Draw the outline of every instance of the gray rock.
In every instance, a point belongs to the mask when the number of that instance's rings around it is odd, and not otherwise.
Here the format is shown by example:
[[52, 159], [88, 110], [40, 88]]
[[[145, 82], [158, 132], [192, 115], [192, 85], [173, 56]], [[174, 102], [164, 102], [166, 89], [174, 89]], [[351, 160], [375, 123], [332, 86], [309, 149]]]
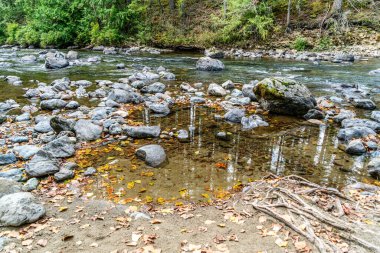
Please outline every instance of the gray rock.
[[59, 168], [57, 163], [53, 156], [49, 153], [42, 150], [40, 150], [25, 167], [25, 170], [27, 174], [33, 177], [41, 177], [53, 174], [59, 171]]
[[116, 123], [112, 124], [110, 127], [109, 125], [109, 130], [108, 128], [110, 134], [115, 135], [121, 134], [123, 131], [121, 125], [119, 123]]
[[377, 132], [380, 132], [380, 123], [378, 122], [366, 119], [344, 119], [341, 123], [342, 127], [344, 128], [357, 127], [359, 126], [371, 128], [373, 130]]
[[62, 117], [57, 116], [50, 118], [50, 125], [53, 130], [58, 134], [63, 131], [69, 131], [73, 132], [74, 131], [74, 127], [76, 123], [76, 121], [71, 119], [66, 119]]
[[190, 100], [191, 103], [198, 104], [205, 103], [206, 101], [204, 98], [200, 97], [191, 97]]
[[12, 153], [8, 153], [6, 154], [0, 154], [0, 165], [4, 165], [11, 164], [15, 163], [17, 160], [16, 156], [14, 156], [16, 155]]
[[79, 80], [77, 81], [73, 81], [71, 84], [75, 86], [80, 87], [86, 88], [92, 86], [92, 82], [87, 80]]
[[64, 68], [69, 66], [69, 64], [68, 60], [64, 58], [52, 57], [47, 57], [45, 61], [45, 67], [48, 69], [59, 69]]
[[44, 120], [46, 121], [41, 121], [37, 124], [35, 125], [34, 130], [39, 133], [47, 133], [53, 131], [53, 129], [50, 124], [50, 121], [48, 120]]
[[45, 100], [40, 103], [41, 109], [46, 110], [50, 110], [63, 109], [67, 104], [68, 103], [61, 99], [48, 99], [50, 100]]
[[235, 88], [235, 84], [230, 80], [228, 80], [221, 85], [224, 89], [231, 90]]
[[61, 168], [60, 171], [54, 174], [54, 179], [59, 182], [64, 181], [68, 179], [72, 179], [75, 175], [73, 170], [65, 169], [66, 168]]
[[27, 56], [23, 56], [21, 59], [22, 62], [28, 63], [32, 63], [37, 61], [37, 57], [33, 55], [25, 55]]
[[138, 89], [140, 89], [147, 85], [144, 81], [138, 80], [134, 81], [131, 83], [131, 85], [132, 87]]
[[73, 162], [66, 162], [68, 163], [64, 163], [62, 166], [63, 169], [74, 170], [78, 168], [79, 167], [78, 164], [77, 164]]
[[236, 123], [241, 123], [242, 118], [245, 116], [245, 110], [241, 109], [231, 109], [224, 115], [224, 119], [229, 122]]
[[57, 91], [65, 91], [70, 89], [70, 79], [66, 77], [63, 77], [65, 78], [54, 80], [51, 84], [52, 87], [53, 85], [53, 89]]
[[120, 89], [113, 89], [108, 96], [108, 99], [114, 101], [118, 103], [129, 103], [138, 104], [144, 101], [141, 95], [133, 91], [127, 91]]
[[177, 134], [177, 138], [182, 142], [187, 142], [189, 139], [189, 132], [186, 130], [182, 129], [178, 131]]
[[74, 144], [70, 139], [69, 137], [65, 136], [58, 138], [48, 143], [42, 150], [43, 150], [50, 153], [54, 158], [67, 158], [73, 156], [75, 153], [75, 148]]
[[356, 116], [355, 112], [349, 110], [341, 109], [340, 113], [337, 115], [333, 117], [334, 122], [339, 123], [340, 123], [345, 119], [350, 119], [355, 117]]
[[96, 172], [97, 174], [97, 170], [95, 168], [91, 167], [89, 167], [89, 169], [88, 167], [84, 173], [84, 176], [91, 176], [95, 174]]
[[371, 119], [376, 120], [374, 121], [380, 122], [380, 111], [372, 111], [371, 115]]
[[74, 51], [69, 51], [66, 56], [66, 60], [67, 59], [71, 61], [71, 60], [75, 60], [78, 59], [78, 52]]
[[76, 109], [80, 107], [80, 104], [76, 101], [71, 101], [67, 104], [66, 104], [65, 108], [68, 109], [72, 110]]
[[351, 140], [347, 146], [346, 151], [348, 154], [357, 155], [361, 155], [367, 152], [366, 148], [361, 140]]
[[74, 130], [78, 139], [82, 141], [93, 141], [99, 139], [101, 136], [103, 129], [101, 126], [93, 124], [90, 120], [87, 120], [79, 119], [75, 125]]
[[116, 68], [119, 69], [124, 69], [125, 68], [125, 64], [121, 63], [120, 63], [116, 65]]
[[164, 102], [162, 103], [147, 103], [147, 106], [152, 112], [157, 114], [161, 116], [168, 116], [166, 115], [170, 114], [170, 109], [168, 103]]
[[37, 199], [33, 197], [32, 193], [22, 192], [17, 193], [13, 193], [0, 198], [0, 226], [19, 226], [27, 223], [31, 223], [36, 221], [45, 215], [46, 211], [43, 205], [37, 202]]
[[21, 146], [17, 146], [13, 148], [13, 152], [20, 158], [23, 160], [28, 160], [40, 150], [40, 148], [34, 145], [25, 145]]
[[380, 157], [376, 157], [371, 159], [367, 166], [368, 172], [372, 177], [376, 179], [380, 179]]
[[0, 115], [0, 125], [7, 121], [7, 116], [5, 115]]
[[197, 90], [188, 83], [183, 83], [180, 85], [180, 89], [185, 92], [190, 93], [195, 93]]
[[232, 134], [228, 132], [219, 132], [216, 134], [216, 138], [224, 141], [230, 141], [232, 137]]
[[376, 109], [376, 105], [372, 100], [368, 99], [353, 99], [353, 101], [351, 103], [357, 108], [365, 109], [368, 110], [372, 110]]
[[164, 93], [166, 89], [166, 85], [162, 83], [158, 82], [155, 82], [155, 83], [145, 86], [141, 89], [141, 92], [144, 93], [154, 94], [159, 93]]
[[224, 58], [224, 52], [221, 50], [214, 48], [210, 48], [212, 49], [206, 49], [205, 52], [205, 56], [208, 57], [215, 59], [220, 59]]
[[211, 83], [208, 88], [208, 94], [212, 96], [216, 96], [221, 97], [225, 96], [227, 93], [225, 89], [219, 85], [215, 83]]
[[159, 167], [166, 162], [166, 154], [164, 149], [159, 145], [152, 144], [154, 145], [147, 145], [140, 148], [135, 153], [138, 158], [144, 161], [148, 165], [152, 167]]
[[27, 136], [12, 136], [8, 139], [13, 143], [20, 143], [27, 142], [29, 141], [29, 137]]
[[20, 181], [22, 180], [23, 176], [23, 171], [20, 169], [11, 169], [9, 170], [0, 172], [0, 178], [3, 178], [19, 182]]
[[4, 178], [0, 178], [0, 198], [9, 194], [17, 193], [22, 191], [21, 186], [22, 185], [12, 180]]
[[28, 192], [35, 190], [36, 190], [39, 184], [39, 180], [36, 178], [31, 178], [22, 186], [22, 190]]
[[370, 135], [376, 135], [376, 132], [371, 129], [367, 127], [362, 127], [358, 126], [360, 127], [355, 127], [340, 129], [337, 136], [338, 139], [347, 142], [353, 139], [357, 139], [369, 136]]
[[256, 96], [253, 91], [254, 85], [250, 84], [244, 84], [242, 88], [242, 93], [244, 97], [249, 97], [252, 102], [257, 101], [257, 100]]
[[298, 116], [302, 116], [306, 114], [309, 110], [314, 108], [316, 104], [316, 101], [306, 86], [295, 81], [291, 79], [281, 78], [266, 78], [258, 83], [254, 88], [254, 92], [263, 108], [273, 113], [281, 114]]
[[129, 136], [133, 138], [141, 139], [148, 138], [158, 138], [161, 132], [161, 128], [158, 126], [127, 126], [122, 130]]
[[269, 126], [269, 124], [263, 120], [260, 116], [256, 115], [252, 115], [248, 117], [244, 117], [241, 119], [241, 123], [244, 130], [249, 130], [255, 128], [265, 126], [263, 127]]
[[199, 59], [196, 64], [196, 68], [197, 70], [206, 71], [220, 71], [225, 69], [225, 67], [223, 63], [219, 60], [210, 58], [211, 57], [203, 57]]
[[27, 113], [22, 113], [24, 114], [18, 115], [15, 119], [15, 121], [18, 122], [28, 121], [32, 118], [31, 117], [30, 113], [26, 112]]
[[304, 115], [304, 117], [306, 120], [313, 119], [324, 119], [325, 117], [324, 111], [323, 113], [322, 111], [315, 109], [311, 109], [307, 112], [308, 113]]

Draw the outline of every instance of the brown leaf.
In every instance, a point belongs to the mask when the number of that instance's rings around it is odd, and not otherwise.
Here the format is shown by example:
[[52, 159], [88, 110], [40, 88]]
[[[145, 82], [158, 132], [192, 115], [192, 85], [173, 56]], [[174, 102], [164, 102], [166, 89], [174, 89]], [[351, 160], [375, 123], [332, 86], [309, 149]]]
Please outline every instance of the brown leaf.
[[213, 239], [214, 242], [218, 244], [222, 243], [226, 241], [226, 237], [225, 239], [222, 235], [216, 235]]

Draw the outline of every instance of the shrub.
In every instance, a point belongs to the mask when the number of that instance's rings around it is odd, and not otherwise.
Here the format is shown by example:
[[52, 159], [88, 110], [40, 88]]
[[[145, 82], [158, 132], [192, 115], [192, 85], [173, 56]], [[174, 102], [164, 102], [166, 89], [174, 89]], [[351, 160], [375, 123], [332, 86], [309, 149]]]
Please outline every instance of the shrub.
[[39, 45], [40, 39], [40, 35], [36, 30], [31, 27], [27, 25], [28, 26], [24, 26], [17, 30], [16, 34], [16, 38], [17, 42], [24, 46], [31, 45]]
[[7, 35], [6, 43], [11, 44], [15, 44], [17, 42], [16, 37], [17, 30], [19, 29], [19, 25], [16, 23], [7, 23], [6, 26], [6, 37]]
[[297, 50], [298, 51], [303, 51], [310, 47], [310, 46], [307, 40], [305, 39], [307, 38], [302, 37], [298, 36], [300, 37], [297, 37], [293, 44], [293, 48]]
[[328, 37], [324, 37], [326, 36], [319, 38], [318, 44], [316, 49], [319, 50], [327, 50], [333, 46], [333, 44], [332, 40]]

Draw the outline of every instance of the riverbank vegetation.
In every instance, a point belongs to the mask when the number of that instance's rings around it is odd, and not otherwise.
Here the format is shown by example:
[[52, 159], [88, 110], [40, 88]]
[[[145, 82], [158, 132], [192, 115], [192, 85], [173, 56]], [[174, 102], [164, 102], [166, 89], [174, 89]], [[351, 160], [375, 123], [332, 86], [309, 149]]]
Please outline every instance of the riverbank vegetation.
[[[0, 0], [0, 43], [19, 44], [24, 46], [57, 47], [97, 45], [121, 45], [142, 44], [166, 47], [181, 46], [207, 47], [212, 46], [228, 46], [249, 47], [258, 45], [271, 46], [280, 39], [291, 41], [284, 43], [291, 47], [297, 43], [301, 50], [308, 46], [318, 49], [323, 49], [334, 44], [352, 44], [363, 40], [363, 36], [375, 34], [372, 38], [379, 39], [379, 2], [372, 0], [315, 0], [311, 1], [299, 0], [210, 0], [203, 1], [195, 0], [152, 0], [148, 1], [138, 0], [37, 0]], [[304, 44], [300, 45], [301, 38], [306, 40]]]

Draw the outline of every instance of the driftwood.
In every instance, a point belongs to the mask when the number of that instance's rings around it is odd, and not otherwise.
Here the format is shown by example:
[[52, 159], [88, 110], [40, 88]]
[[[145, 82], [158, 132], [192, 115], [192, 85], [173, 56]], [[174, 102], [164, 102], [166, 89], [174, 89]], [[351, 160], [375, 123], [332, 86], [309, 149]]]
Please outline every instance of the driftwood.
[[[358, 221], [357, 216], [371, 215], [375, 218], [377, 211], [373, 206], [372, 210], [367, 203], [361, 203], [350, 198], [336, 189], [325, 187], [318, 185], [298, 176], [292, 175], [281, 178], [271, 174], [261, 180], [252, 183], [244, 189], [243, 194], [245, 203], [251, 206], [257, 211], [262, 212], [288, 227], [296, 233], [306, 238], [320, 252], [343, 252], [339, 247], [339, 243], [346, 242], [354, 252], [380, 252], [380, 246], [365, 239], [376, 236], [380, 231], [373, 230], [367, 225]], [[288, 218], [291, 213], [292, 221]], [[321, 231], [325, 231], [324, 235]]]

